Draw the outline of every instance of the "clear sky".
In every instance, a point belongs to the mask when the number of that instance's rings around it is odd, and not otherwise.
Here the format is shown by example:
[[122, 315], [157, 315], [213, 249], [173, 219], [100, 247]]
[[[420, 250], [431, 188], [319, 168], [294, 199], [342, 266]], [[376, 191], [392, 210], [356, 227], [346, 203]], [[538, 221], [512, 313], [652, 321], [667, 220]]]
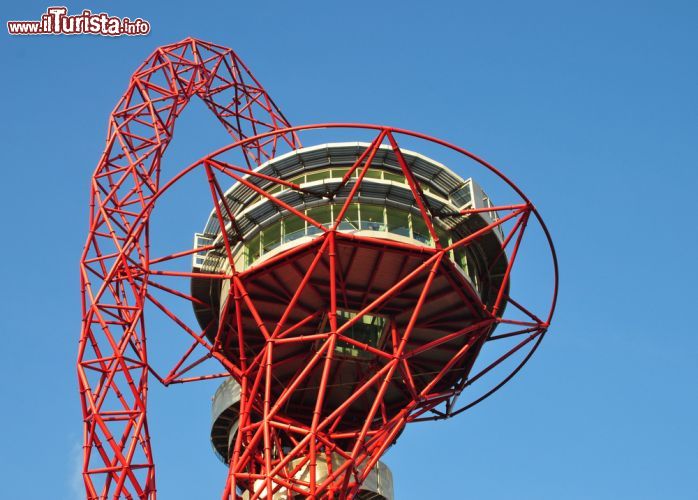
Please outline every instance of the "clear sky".
[[[551, 332], [522, 374], [492, 398], [451, 421], [410, 426], [386, 458], [394, 474], [397, 499], [454, 498], [486, 500], [633, 499], [696, 499], [698, 459], [697, 338], [693, 316], [698, 308], [695, 286], [698, 101], [698, 4], [689, 1], [481, 2], [462, 1], [228, 2], [68, 2], [70, 12], [84, 8], [151, 21], [153, 33], [143, 38], [0, 36], [2, 57], [1, 179], [0, 347], [0, 430], [0, 499], [80, 499], [81, 418], [74, 367], [80, 322], [78, 259], [87, 231], [88, 181], [105, 143], [107, 118], [137, 65], [158, 45], [194, 36], [236, 49], [294, 124], [330, 121], [376, 122], [418, 130], [458, 143], [498, 165], [526, 191], [548, 222], [560, 256], [561, 298]], [[158, 469], [158, 489], [162, 499], [219, 498], [226, 471], [212, 453], [207, 439], [212, 383], [151, 390], [151, 426]], [[201, 106], [195, 105], [181, 116], [164, 168], [176, 169], [228, 142], [224, 134]], [[38, 18], [50, 3], [28, 1], [3, 4], [2, 20]], [[207, 211], [195, 215], [202, 225]]]

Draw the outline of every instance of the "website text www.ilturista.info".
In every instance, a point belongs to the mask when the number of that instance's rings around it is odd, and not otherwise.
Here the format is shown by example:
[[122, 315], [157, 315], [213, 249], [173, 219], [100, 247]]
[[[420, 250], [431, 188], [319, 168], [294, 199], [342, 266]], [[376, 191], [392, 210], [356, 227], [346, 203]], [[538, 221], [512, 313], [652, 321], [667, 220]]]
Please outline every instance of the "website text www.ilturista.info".
[[15, 20], [7, 22], [8, 34], [13, 35], [70, 35], [87, 34], [109, 36], [138, 36], [147, 35], [151, 28], [149, 22], [140, 18], [132, 20], [127, 17], [120, 18], [103, 13], [94, 13], [89, 10], [83, 10], [80, 14], [68, 15], [68, 9], [64, 6], [49, 7], [39, 20], [35, 21], [24, 20], [24, 21]]

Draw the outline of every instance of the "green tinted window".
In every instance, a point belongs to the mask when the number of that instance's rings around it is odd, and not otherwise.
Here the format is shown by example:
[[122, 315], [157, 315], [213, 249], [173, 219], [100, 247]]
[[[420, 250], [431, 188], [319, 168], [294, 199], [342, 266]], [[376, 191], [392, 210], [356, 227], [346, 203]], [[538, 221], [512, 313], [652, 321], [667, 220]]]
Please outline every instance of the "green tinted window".
[[332, 214], [330, 205], [323, 205], [316, 207], [312, 208], [307, 211], [307, 215], [311, 218], [323, 225], [330, 224], [332, 220]]
[[[365, 314], [356, 322], [343, 332], [344, 336], [374, 348], [378, 348], [387, 322], [385, 318], [380, 316]], [[347, 356], [367, 358], [373, 357], [374, 355], [347, 342], [343, 341], [337, 341], [335, 349], [336, 352]], [[351, 319], [355, 318], [357, 314], [349, 311], [337, 310], [337, 326], [340, 327], [345, 324]]]
[[428, 244], [431, 240], [427, 226], [423, 219], [421, 214], [417, 214], [413, 213], [411, 219], [412, 217], [412, 222], [413, 238]]
[[408, 212], [390, 207], [386, 207], [387, 223], [389, 232], [409, 237], [410, 236], [409, 221], [409, 216]]
[[324, 171], [308, 173], [306, 176], [306, 182], [312, 182], [317, 181], [331, 177], [330, 176], [330, 171]]
[[407, 182], [403, 174], [398, 174], [386, 171], [383, 175], [385, 180], [388, 180], [400, 183], [406, 184]]
[[261, 254], [261, 250], [260, 246], [261, 240], [261, 234], [258, 234], [249, 240], [246, 245], [247, 253], [247, 266], [251, 265]]
[[370, 205], [361, 204], [360, 208], [361, 222], [361, 229], [368, 230], [380, 231], [384, 230], [384, 215], [382, 206]]
[[348, 173], [349, 169], [347, 168], [334, 168], [336, 169], [332, 169], [332, 177], [335, 178], [342, 178]]
[[295, 239], [299, 238], [305, 235], [305, 221], [299, 217], [294, 215], [287, 218], [283, 220], [284, 230], [284, 241], [291, 241]]
[[[323, 205], [316, 207], [312, 208], [307, 211], [307, 215], [314, 220], [319, 223], [327, 227], [331, 224], [332, 220], [332, 214], [330, 205]], [[313, 225], [308, 224], [308, 234], [317, 234], [321, 232], [319, 228]]]
[[450, 237], [448, 232], [436, 224], [435, 225], [435, 230], [440, 242], [442, 246], [446, 246], [450, 244]]
[[280, 244], [281, 240], [281, 222], [279, 221], [271, 226], [264, 229], [262, 233], [263, 254], [269, 251]]
[[454, 251], [454, 255], [456, 263], [462, 268], [467, 271], [468, 267], [468, 262], [466, 249], [462, 247], [457, 247]]
[[290, 183], [297, 184], [303, 184], [305, 181], [305, 175], [299, 175], [289, 180]]
[[[356, 230], [360, 228], [359, 219], [359, 207], [357, 203], [353, 203], [349, 205], [343, 217], [342, 221], [339, 227], [340, 230]], [[335, 212], [338, 217], [341, 206], [335, 206]]]

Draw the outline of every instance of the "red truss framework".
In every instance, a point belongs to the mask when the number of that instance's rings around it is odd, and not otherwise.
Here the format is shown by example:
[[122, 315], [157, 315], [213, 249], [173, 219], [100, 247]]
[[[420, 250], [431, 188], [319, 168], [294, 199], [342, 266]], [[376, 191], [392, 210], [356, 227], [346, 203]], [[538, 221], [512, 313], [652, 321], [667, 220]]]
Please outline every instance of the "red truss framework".
[[[133, 75], [127, 92], [111, 115], [107, 148], [92, 178], [90, 231], [82, 259], [83, 324], [78, 357], [78, 373], [84, 420], [84, 480], [88, 498], [155, 498], [155, 471], [146, 417], [148, 374], [165, 385], [232, 376], [240, 385], [239, 421], [223, 498], [236, 498], [243, 489], [253, 498], [271, 498], [275, 493], [298, 494], [313, 498], [351, 498], [408, 422], [446, 418], [460, 413], [498, 390], [527, 362], [548, 329], [557, 297], [557, 262], [551, 238], [538, 212], [518, 187], [488, 163], [461, 148], [425, 135], [390, 127], [348, 124], [329, 124], [292, 127], [232, 50], [196, 40], [189, 39], [157, 49]], [[317, 238], [267, 259], [260, 268], [236, 269], [233, 257], [234, 231], [222, 231], [220, 243], [151, 257], [149, 220], [158, 198], [195, 171], [208, 185], [219, 226], [236, 228], [235, 217], [224, 196], [226, 184], [241, 183], [318, 230]], [[375, 239], [339, 232], [339, 225], [380, 147], [389, 147], [396, 158], [434, 243], [434, 248], [419, 247], [420, 260], [405, 268], [387, 289], [365, 293], [362, 310], [352, 319], [339, 326], [336, 312], [347, 302], [347, 262], [340, 259], [341, 245], [372, 246]], [[300, 148], [298, 134], [321, 129], [347, 129], [375, 135], [340, 183], [346, 185], [354, 171], [359, 175], [333, 224], [324, 225], [259, 187], [264, 182], [303, 192], [303, 186], [253, 170], [281, 152]], [[518, 201], [506, 205], [462, 210], [450, 217], [467, 217], [483, 212], [498, 214], [490, 224], [455, 242], [440, 241], [433, 220], [439, 216], [420, 187], [397, 141], [405, 138], [427, 141], [473, 160], [508, 184]], [[452, 285], [475, 320], [428, 343], [414, 345], [409, 338], [422, 321], [438, 322], [439, 317], [419, 317], [436, 279], [449, 280], [449, 251], [468, 245], [498, 228], [506, 228], [500, 253], [507, 258], [505, 274], [492, 302], [487, 305], [463, 288]], [[235, 139], [234, 143], [183, 169], [166, 182], [161, 182], [160, 159], [172, 135], [175, 119], [193, 95], [201, 97]], [[551, 252], [552, 295], [544, 314], [538, 315], [510, 295], [509, 280], [530, 221], [536, 221]], [[166, 375], [149, 363], [146, 346], [146, 305], [158, 309], [192, 341]], [[399, 295], [414, 297], [409, 318], [401, 327], [391, 326], [389, 342], [379, 350], [345, 335], [351, 325]], [[373, 354], [376, 365], [343, 403], [329, 408], [324, 400], [338, 362], [334, 354], [337, 341]], [[203, 328], [192, 326], [155, 292], [192, 305], [207, 305], [189, 294], [189, 280], [201, 277], [229, 282], [229, 293], [221, 299], [222, 316]], [[296, 289], [275, 291], [284, 312], [270, 324], [253, 288], [260, 273], [304, 253], [311, 256], [300, 272]], [[303, 308], [302, 295], [317, 286], [312, 281], [321, 268], [327, 277], [327, 328], [310, 334], [305, 329], [321, 313]], [[473, 400], [459, 407], [457, 402], [463, 390], [518, 354], [525, 353], [502, 380]], [[312, 375], [318, 376], [312, 418], [305, 422], [286, 414], [283, 407], [299, 390], [306, 390]], [[457, 339], [463, 342], [439, 371], [416, 374], [415, 357]], [[192, 272], [181, 267], [193, 254], [218, 250], [229, 265], [226, 272]], [[472, 374], [474, 359], [489, 343], [512, 341], [512, 345]], [[396, 412], [383, 399], [389, 384], [398, 382], [410, 401]], [[353, 403], [370, 395], [372, 402], [360, 424], [347, 425], [346, 416]], [[306, 345], [305, 355], [286, 360], [275, 357], [283, 345]], [[381, 252], [415, 252], [415, 245], [384, 241]], [[279, 388], [277, 367], [297, 362], [297, 370]], [[217, 370], [193, 376], [209, 360], [216, 360]], [[227, 159], [231, 152], [239, 152], [244, 164], [238, 165]], [[442, 383], [457, 369], [463, 373], [446, 387]], [[502, 316], [505, 307], [519, 314], [515, 319]], [[318, 464], [324, 461], [330, 470], [321, 475]], [[254, 329], [243, 325], [244, 317], [253, 319]], [[162, 280], [180, 280], [179, 287]], [[248, 345], [259, 344], [252, 356]]]

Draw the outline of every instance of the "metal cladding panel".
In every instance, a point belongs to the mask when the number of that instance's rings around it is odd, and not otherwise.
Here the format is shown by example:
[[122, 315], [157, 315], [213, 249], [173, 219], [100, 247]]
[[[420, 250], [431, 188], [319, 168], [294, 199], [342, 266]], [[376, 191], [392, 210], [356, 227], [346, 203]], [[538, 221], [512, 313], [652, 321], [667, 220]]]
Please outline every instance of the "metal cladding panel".
[[257, 226], [256, 222], [255, 222], [246, 216], [238, 217], [237, 223], [240, 230], [243, 235], [247, 235]]
[[241, 386], [232, 378], [228, 378], [217, 389], [212, 400], [212, 416], [210, 437], [212, 447], [214, 452], [223, 463], [228, 463], [230, 444], [237, 430], [239, 422], [238, 420], [239, 406], [241, 395]]
[[[392, 473], [387, 465], [379, 461], [369, 473], [366, 479], [362, 484], [356, 499], [394, 500], [393, 481]], [[316, 481], [320, 482], [329, 476], [327, 459], [323, 456], [317, 458], [317, 462]], [[306, 462], [294, 476], [301, 481], [308, 482], [310, 474], [309, 471], [309, 466]], [[332, 464], [332, 470], [338, 470], [346, 460], [336, 453], [333, 453], [331, 458]], [[291, 468], [295, 468], [299, 464], [300, 460], [295, 460], [291, 462]]]
[[[280, 173], [284, 173], [298, 164], [298, 155], [297, 151], [293, 151], [274, 160], [273, 159], [274, 168], [280, 172]], [[261, 167], [262, 169], [269, 168], [269, 162]]]
[[393, 477], [390, 468], [382, 462], [378, 461], [375, 466], [362, 485], [362, 491], [369, 491], [381, 496], [384, 500], [393, 500], [394, 498]]
[[203, 232], [204, 234], [209, 235], [214, 235], [220, 232], [220, 225], [218, 219], [213, 217], [208, 220]]
[[471, 179], [469, 179], [450, 194], [456, 206], [461, 207], [470, 204], [473, 200], [472, 183]]
[[367, 181], [365, 178], [360, 187], [361, 195], [369, 195], [374, 194], [379, 195], [383, 195], [383, 198], [387, 193], [387, 186], [375, 182]]
[[327, 147], [314, 150], [310, 150], [305, 153], [299, 153], [299, 155], [305, 165], [309, 168], [326, 165], [328, 163], [330, 154]]
[[[391, 167], [395, 170], [402, 171], [401, 167], [396, 158], [394, 154], [388, 156], [386, 151], [386, 153], [383, 157], [382, 161], [385, 166]], [[408, 165], [411, 163], [407, 156], [405, 156], [406, 161]]]
[[350, 153], [348, 154], [333, 154], [330, 158], [330, 165], [341, 165], [352, 164], [358, 159], [359, 153]]
[[[259, 167], [256, 171], [272, 176], [278, 176], [283, 179], [289, 179], [307, 170], [332, 166], [353, 164], [369, 145], [368, 143], [352, 142], [350, 143], [332, 143], [296, 150], [271, 160]], [[417, 153], [402, 149], [403, 156], [415, 175], [420, 181], [429, 183], [438, 191], [447, 195], [464, 183], [463, 179], [453, 173], [444, 166]], [[249, 203], [258, 193], [240, 183], [235, 183], [226, 193], [226, 198], [234, 212], [244, 205]], [[397, 172], [402, 171], [394, 153], [389, 147], [384, 145], [376, 153], [371, 163], [372, 167], [382, 167]], [[268, 190], [273, 183], [247, 174], [246, 180]], [[216, 218], [215, 214], [212, 210], [210, 218]]]
[[303, 164], [295, 163], [292, 168], [284, 170], [282, 175], [282, 179], [290, 179], [296, 176], [305, 172], [306, 168]]
[[241, 206], [246, 204], [256, 196], [258, 195], [253, 189], [241, 183], [235, 183], [235, 189], [229, 193], [226, 193], [226, 200], [233, 211], [234, 211]]
[[267, 163], [264, 167], [260, 168], [259, 171], [260, 172], [266, 175], [276, 177], [281, 175], [281, 171], [279, 166], [275, 163]]
[[415, 206], [415, 200], [413, 195], [410, 191], [403, 188], [399, 188], [392, 185], [388, 192], [389, 198], [390, 200], [398, 202], [404, 205], [411, 206]]
[[293, 206], [303, 201], [302, 193], [294, 190], [287, 190], [278, 194], [277, 198], [286, 203]]
[[327, 194], [328, 190], [328, 185], [324, 183], [319, 183], [321, 184], [310, 186], [305, 186], [304, 189], [312, 193], [319, 198]]
[[419, 159], [411, 162], [408, 161], [408, 165], [410, 165], [412, 170], [414, 174], [425, 179], [431, 179], [435, 173], [433, 167], [425, 162]]
[[213, 396], [212, 405], [212, 424], [221, 416], [221, 414], [232, 406], [239, 403], [241, 395], [241, 386], [232, 378], [228, 378], [220, 385]]
[[281, 207], [274, 203], [269, 200], [267, 200], [251, 208], [246, 214], [250, 219], [255, 221], [259, 223], [266, 221], [280, 211]]

